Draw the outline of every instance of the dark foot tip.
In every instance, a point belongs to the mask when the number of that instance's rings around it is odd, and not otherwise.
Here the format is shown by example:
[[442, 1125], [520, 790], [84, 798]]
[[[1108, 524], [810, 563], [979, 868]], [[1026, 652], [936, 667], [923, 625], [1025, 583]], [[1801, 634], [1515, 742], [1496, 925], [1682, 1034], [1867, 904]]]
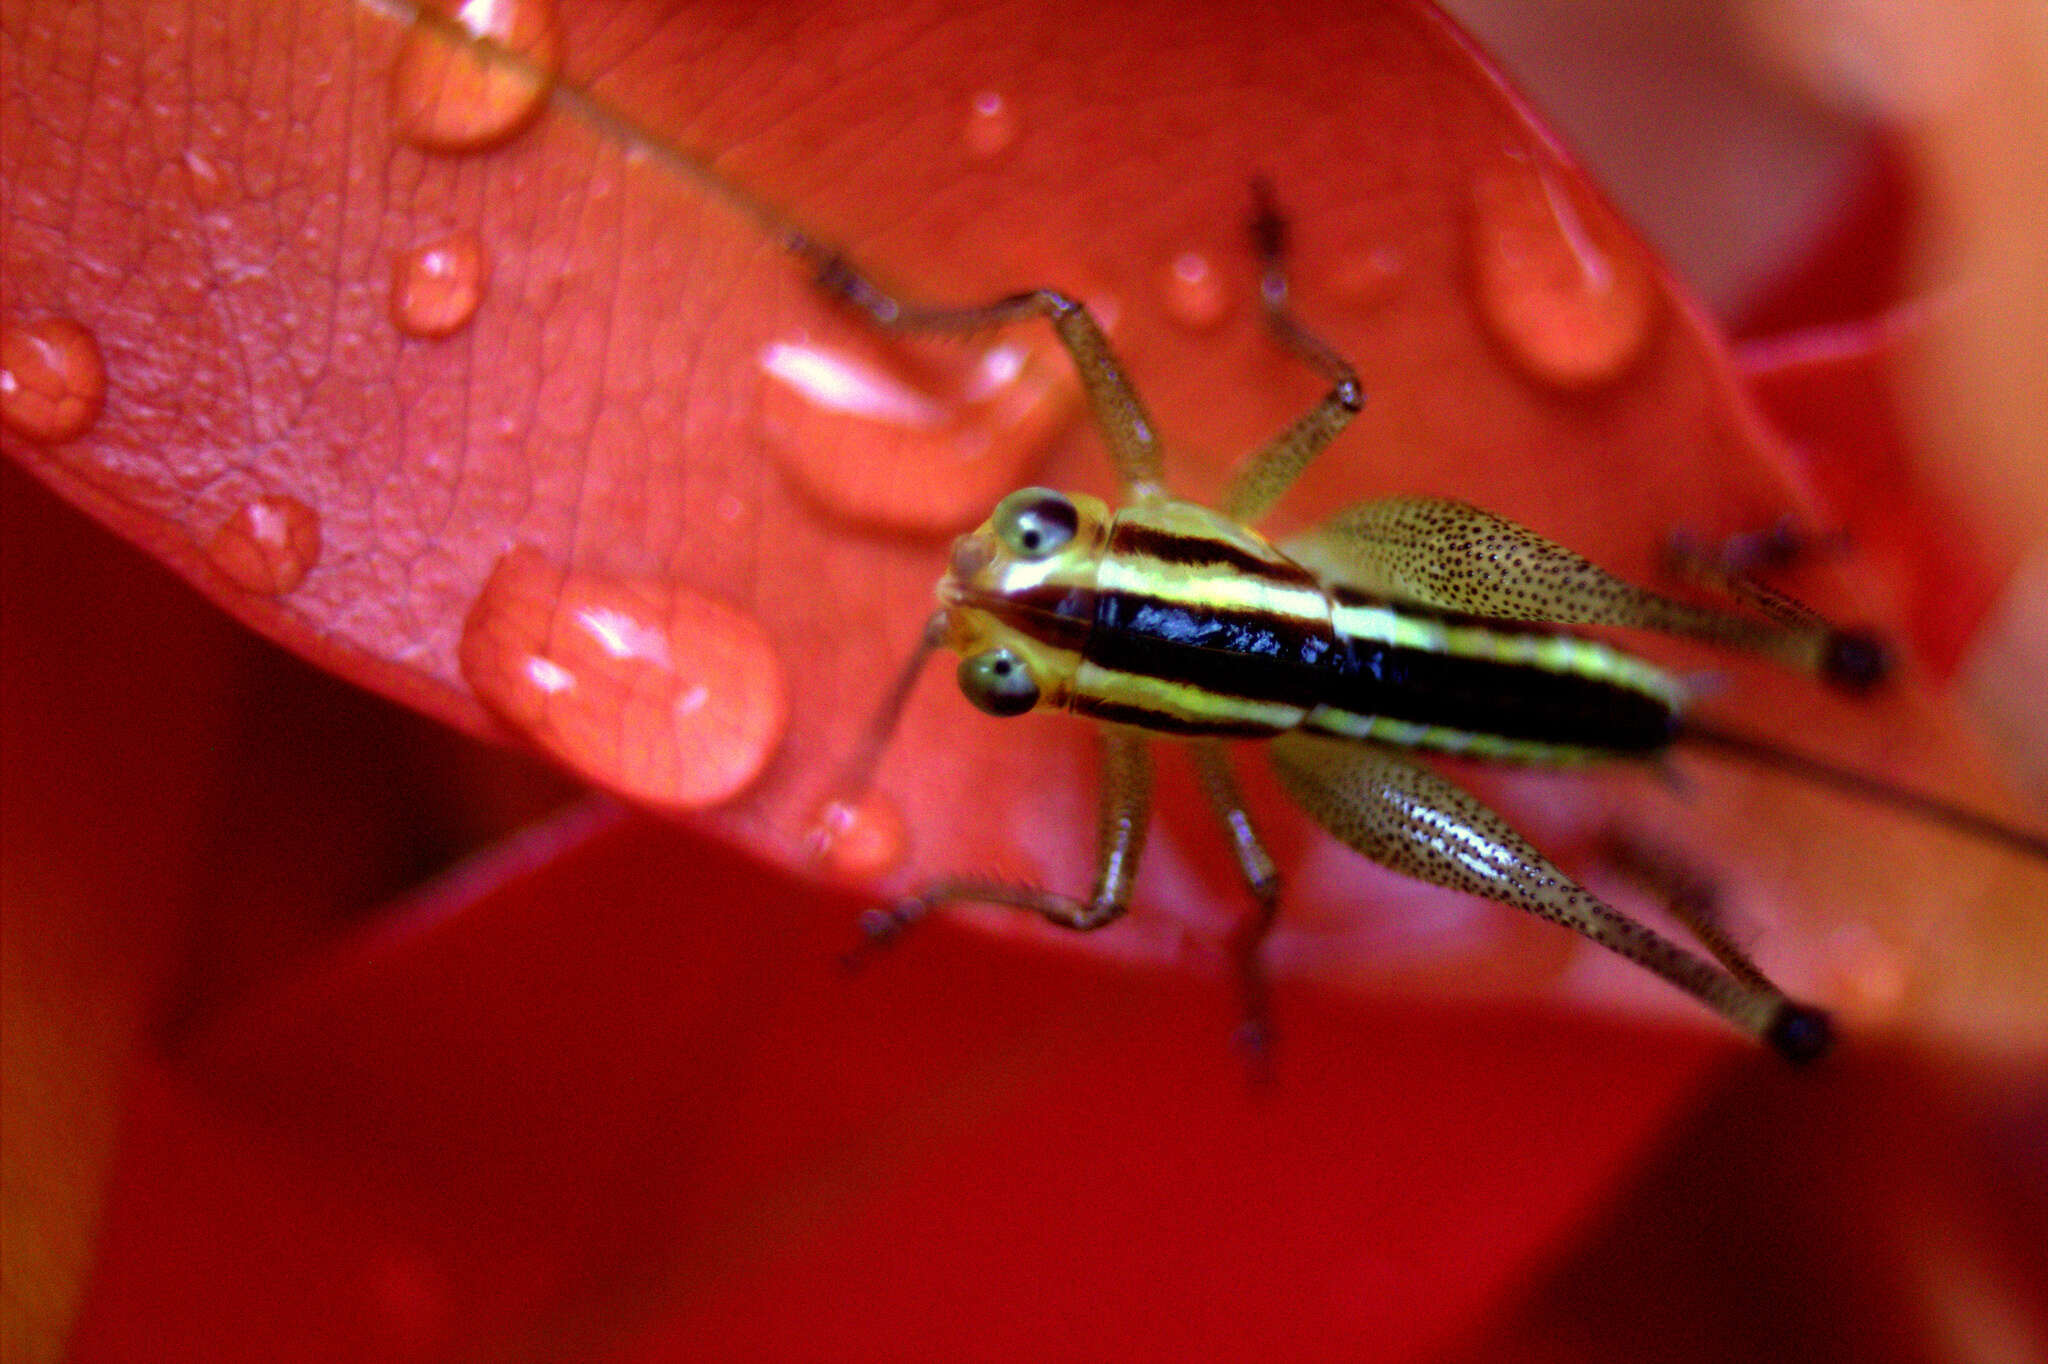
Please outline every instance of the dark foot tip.
[[876, 954], [892, 945], [906, 927], [906, 920], [898, 913], [889, 909], [871, 909], [863, 912], [856, 922], [862, 937], [860, 942], [840, 955], [838, 959], [842, 970], [849, 974], [857, 973]]
[[1829, 1014], [1819, 1009], [1787, 1002], [1782, 1008], [1766, 1033], [1764, 1040], [1785, 1059], [1797, 1065], [1806, 1065], [1825, 1055], [1833, 1046], [1834, 1032]]
[[1243, 1061], [1249, 1082], [1256, 1086], [1270, 1085], [1274, 1079], [1274, 1035], [1269, 1019], [1247, 1018], [1241, 1022], [1233, 1032], [1233, 1045]]
[[1256, 176], [1250, 181], [1254, 212], [1249, 227], [1254, 250], [1259, 261], [1270, 263], [1280, 261], [1286, 253], [1287, 222], [1278, 209], [1271, 182], [1263, 176]]
[[1873, 632], [1854, 629], [1837, 631], [1829, 638], [1821, 661], [1821, 676], [1827, 684], [1841, 691], [1852, 694], [1868, 692], [1886, 678], [1892, 670], [1892, 656], [1883, 641]]

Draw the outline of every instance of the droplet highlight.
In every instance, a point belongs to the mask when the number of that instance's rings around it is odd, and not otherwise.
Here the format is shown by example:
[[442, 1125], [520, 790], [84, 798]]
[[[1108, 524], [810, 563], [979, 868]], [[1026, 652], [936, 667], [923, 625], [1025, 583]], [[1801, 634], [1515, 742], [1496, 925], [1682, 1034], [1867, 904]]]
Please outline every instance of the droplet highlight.
[[392, 72], [392, 116], [400, 136], [418, 145], [442, 151], [474, 150], [498, 143], [521, 129], [538, 114], [560, 69], [560, 37], [551, 0], [464, 0], [450, 12], [439, 7], [422, 15], [405, 37]]
[[1332, 287], [1337, 296], [1353, 308], [1369, 310], [1388, 302], [1399, 289], [1407, 270], [1406, 258], [1401, 251], [1391, 246], [1381, 246], [1341, 257], [1333, 273]]
[[766, 632], [755, 619], [734, 607], [666, 580], [626, 578], [564, 568], [536, 550], [521, 546], [502, 557], [466, 619], [458, 648], [459, 668], [481, 701], [545, 750], [587, 777], [634, 800], [678, 810], [695, 810], [729, 800], [753, 781], [784, 736], [788, 715], [787, 684]]
[[1206, 255], [1195, 251], [1187, 251], [1175, 256], [1164, 273], [1162, 293], [1167, 314], [1177, 323], [1193, 330], [1207, 330], [1219, 324], [1230, 312], [1230, 291], [1225, 281]]
[[1020, 123], [1013, 106], [999, 92], [982, 90], [971, 97], [964, 127], [964, 142], [972, 157], [985, 160], [996, 157], [1013, 145], [1019, 135]]
[[68, 316], [46, 316], [38, 319], [0, 324], [0, 422], [29, 440], [52, 444], [73, 440], [90, 429], [101, 413], [106, 396], [107, 374], [96, 337]]
[[964, 353], [957, 343], [926, 348], [907, 341], [893, 351], [867, 340], [840, 346], [809, 342], [774, 342], [761, 351], [763, 442], [799, 488], [833, 513], [866, 526], [924, 534], [960, 529], [978, 522], [1001, 497], [1017, 487], [1078, 410], [1082, 392], [1066, 352], [1051, 339], [1011, 337]]
[[182, 156], [188, 191], [196, 205], [204, 209], [218, 208], [231, 197], [228, 180], [219, 166], [202, 152], [196, 149], [187, 149]]
[[1544, 166], [1531, 154], [1516, 151], [1477, 175], [1471, 186], [1470, 242], [1472, 281], [1478, 312], [1507, 355], [1532, 378], [1565, 389], [1591, 389], [1617, 380], [1646, 347], [1659, 297], [1647, 258], [1614, 214], [1573, 179]]
[[209, 559], [222, 574], [246, 591], [268, 595], [284, 595], [296, 589], [321, 555], [321, 533], [318, 515], [306, 504], [288, 495], [267, 495], [245, 502], [220, 526], [206, 546]]
[[403, 332], [421, 338], [442, 338], [461, 330], [473, 318], [488, 285], [489, 265], [483, 246], [474, 232], [463, 230], [400, 254], [394, 259], [390, 311], [395, 325]]
[[907, 855], [908, 835], [905, 820], [897, 803], [879, 792], [867, 791], [857, 795], [832, 797], [821, 805], [806, 835], [806, 846], [811, 858], [829, 875], [846, 881], [863, 882], [881, 877], [901, 865]]

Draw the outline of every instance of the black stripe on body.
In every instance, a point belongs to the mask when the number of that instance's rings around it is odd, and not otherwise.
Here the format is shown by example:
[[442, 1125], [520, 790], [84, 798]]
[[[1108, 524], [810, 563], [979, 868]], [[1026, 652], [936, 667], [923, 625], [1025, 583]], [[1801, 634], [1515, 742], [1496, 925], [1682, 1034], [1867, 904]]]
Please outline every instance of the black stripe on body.
[[1094, 591], [1054, 584], [1001, 595], [975, 595], [970, 599], [972, 606], [984, 611], [1002, 624], [1054, 648], [1080, 653], [1088, 640], [1096, 612]]
[[1142, 706], [1077, 695], [1071, 706], [1072, 713], [1107, 722], [1141, 728], [1157, 733], [1226, 738], [1269, 739], [1276, 735], [1276, 726], [1258, 721], [1220, 718], [1195, 720], [1171, 713]]
[[1652, 753], [1671, 744], [1679, 729], [1676, 713], [1660, 698], [1609, 680], [1518, 663], [1349, 639], [1335, 678], [1330, 678], [1321, 700], [1330, 708], [1485, 735], [1621, 753]]
[[1331, 662], [1341, 652], [1327, 622], [1257, 611], [1213, 611], [1154, 597], [1104, 592], [1097, 596], [1095, 626], [1082, 657], [1102, 668], [1160, 678], [1226, 696], [1310, 708], [1321, 702], [1332, 674]]
[[1180, 532], [1146, 525], [1121, 517], [1114, 527], [1108, 553], [1146, 558], [1177, 567], [1227, 569], [1230, 573], [1276, 581], [1310, 583], [1313, 577], [1286, 559], [1259, 556], [1211, 535]]

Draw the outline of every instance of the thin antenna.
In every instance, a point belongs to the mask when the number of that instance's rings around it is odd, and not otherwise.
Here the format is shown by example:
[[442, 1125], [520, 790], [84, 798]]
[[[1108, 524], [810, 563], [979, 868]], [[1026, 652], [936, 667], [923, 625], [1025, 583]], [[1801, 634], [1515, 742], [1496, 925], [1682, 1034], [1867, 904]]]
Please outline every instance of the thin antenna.
[[846, 760], [833, 787], [834, 792], [850, 796], [866, 791], [882, 756], [900, 721], [910, 695], [930, 656], [943, 643], [948, 614], [941, 610], [932, 615], [925, 624], [916, 647], [900, 671], [890, 691], [869, 722], [863, 735]]
[[2029, 831], [1976, 811], [1763, 740], [1686, 720], [1679, 739], [1762, 767], [1786, 773], [2044, 861], [2048, 861], [2048, 835]]

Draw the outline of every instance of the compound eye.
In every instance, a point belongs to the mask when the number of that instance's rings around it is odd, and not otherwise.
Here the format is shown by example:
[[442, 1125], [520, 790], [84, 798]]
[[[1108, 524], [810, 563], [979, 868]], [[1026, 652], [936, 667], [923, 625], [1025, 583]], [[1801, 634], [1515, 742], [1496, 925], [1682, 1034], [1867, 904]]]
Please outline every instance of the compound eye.
[[1007, 549], [1021, 558], [1036, 559], [1052, 554], [1072, 539], [1079, 525], [1078, 512], [1070, 500], [1056, 491], [1034, 487], [1012, 493], [1000, 502], [991, 517], [992, 529]]
[[976, 707], [987, 713], [1000, 717], [1016, 716], [1031, 710], [1039, 701], [1040, 691], [1024, 663], [1008, 649], [996, 648], [962, 660], [958, 666], [957, 679], [961, 690]]

